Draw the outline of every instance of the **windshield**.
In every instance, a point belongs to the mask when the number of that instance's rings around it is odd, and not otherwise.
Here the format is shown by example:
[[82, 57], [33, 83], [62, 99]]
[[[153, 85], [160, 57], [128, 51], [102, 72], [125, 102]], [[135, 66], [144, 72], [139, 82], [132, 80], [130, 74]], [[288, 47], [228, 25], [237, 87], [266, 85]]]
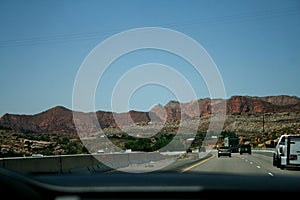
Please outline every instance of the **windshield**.
[[[71, 175], [173, 172], [178, 175], [187, 173], [206, 174], [222, 174], [273, 177], [282, 176], [299, 177], [300, 158], [298, 140], [293, 141], [293, 147], [283, 146], [275, 148], [281, 135], [300, 135], [300, 92], [299, 88], [300, 16], [299, 1], [238, 1], [234, 0], [226, 1], [165, 1], [107, 0], [75, 1], [68, 0], [56, 1], [15, 1], [1, 0], [0, 5], [0, 75], [1, 100], [0, 109], [0, 166], [48, 182], [42, 177]], [[224, 148], [231, 150], [223, 152], [217, 150]], [[292, 154], [289, 149], [296, 149]]]

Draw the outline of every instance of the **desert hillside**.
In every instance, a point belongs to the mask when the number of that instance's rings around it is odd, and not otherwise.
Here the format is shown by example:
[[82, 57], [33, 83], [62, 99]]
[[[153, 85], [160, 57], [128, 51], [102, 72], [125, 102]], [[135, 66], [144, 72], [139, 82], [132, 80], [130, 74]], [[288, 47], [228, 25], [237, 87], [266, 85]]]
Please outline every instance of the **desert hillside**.
[[[282, 96], [253, 97], [249, 96], [234, 96], [226, 100], [220, 99], [210, 99], [206, 98], [193, 101], [186, 103], [182, 103], [175, 101], [171, 101], [164, 106], [160, 105], [156, 105], [148, 112], [130, 111], [127, 113], [115, 113], [103, 111], [97, 111], [96, 116], [101, 128], [115, 128], [119, 126], [130, 126], [135, 124], [142, 125], [146, 125], [152, 123], [177, 122], [183, 120], [189, 120], [197, 118], [200, 120], [199, 129], [203, 130], [207, 129], [209, 122], [207, 120], [213, 111], [216, 113], [221, 112], [226, 112], [226, 122], [224, 126], [224, 130], [231, 130], [240, 133], [258, 133], [264, 131], [272, 131], [291, 128], [297, 130], [299, 125], [300, 102], [300, 98], [293, 96]], [[80, 118], [73, 119], [73, 111], [61, 106], [56, 106], [45, 111], [34, 115], [26, 115], [6, 114], [0, 118], [0, 127], [9, 128], [13, 130], [25, 133], [52, 134], [65, 134], [76, 135], [77, 133], [74, 120], [77, 120], [76, 125], [84, 128], [86, 133], [91, 133], [99, 131], [99, 127], [88, 124], [95, 122], [90, 121], [96, 113], [78, 113], [76, 116], [80, 115]]]

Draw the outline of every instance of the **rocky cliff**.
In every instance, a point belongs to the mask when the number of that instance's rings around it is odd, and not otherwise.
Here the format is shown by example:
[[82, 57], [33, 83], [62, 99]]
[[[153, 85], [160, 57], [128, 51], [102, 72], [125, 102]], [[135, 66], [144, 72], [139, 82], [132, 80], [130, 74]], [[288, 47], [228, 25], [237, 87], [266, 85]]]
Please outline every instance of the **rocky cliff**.
[[[100, 127], [105, 128], [123, 126], [129, 126], [133, 124], [146, 125], [152, 122], [168, 122], [192, 119], [195, 118], [208, 116], [213, 112], [226, 112], [228, 116], [234, 115], [235, 116], [241, 115], [246, 116], [261, 116], [266, 114], [270, 115], [276, 113], [293, 113], [293, 116], [299, 116], [300, 110], [300, 98], [293, 96], [279, 95], [281, 96], [251, 97], [253, 96], [233, 96], [228, 99], [211, 99], [207, 98], [196, 100], [186, 103], [182, 103], [175, 101], [168, 102], [165, 106], [159, 105], [154, 106], [149, 112], [130, 111], [126, 113], [115, 113], [102, 111], [98, 111], [95, 113], [80, 113], [81, 117], [77, 119], [76, 125], [80, 124], [80, 127], [83, 127], [86, 132], [96, 132], [99, 127], [91, 126], [92, 121], [88, 119], [94, 119], [98, 120]], [[73, 116], [73, 111], [69, 109], [60, 106], [56, 106], [43, 112], [33, 115], [24, 115], [6, 114], [0, 118], [0, 126], [21, 132], [28, 133], [59, 134], [57, 133], [73, 134], [77, 134]], [[261, 127], [261, 121], [259, 121], [260, 125], [257, 126]]]

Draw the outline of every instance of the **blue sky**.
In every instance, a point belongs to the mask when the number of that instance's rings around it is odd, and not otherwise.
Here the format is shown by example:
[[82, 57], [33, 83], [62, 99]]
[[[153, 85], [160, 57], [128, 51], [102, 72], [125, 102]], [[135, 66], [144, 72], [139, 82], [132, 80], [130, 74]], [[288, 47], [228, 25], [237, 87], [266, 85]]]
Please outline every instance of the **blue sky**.
[[[206, 50], [216, 64], [223, 80], [227, 97], [235, 95], [263, 96], [276, 95], [285, 95], [300, 96], [300, 81], [299, 77], [300, 63], [300, 2], [296, 0], [230, 0], [226, 1], [202, 0], [136, 0], [110, 0], [106, 1], [100, 0], [30, 0], [26, 1], [8, 0], [1, 0], [0, 5], [0, 89], [1, 93], [0, 116], [6, 113], [29, 114], [35, 114], [59, 105], [72, 109], [72, 97], [74, 82], [79, 69], [85, 59], [97, 45], [113, 35], [130, 29], [146, 27], [160, 27], [174, 30], [182, 33], [194, 39]], [[155, 50], [145, 50], [123, 56], [112, 64], [99, 83], [95, 96], [95, 109], [110, 111], [112, 91], [118, 80], [129, 70], [136, 66], [146, 63], [160, 63], [172, 67], [181, 73], [192, 85], [198, 98], [204, 98], [209, 97], [209, 93], [202, 78], [196, 75], [189, 63], [169, 53]], [[129, 109], [145, 111], [150, 109], [157, 103], [164, 105], [169, 101], [176, 99], [176, 95], [166, 88], [154, 84], [144, 86], [135, 91], [129, 100]], [[126, 109], [117, 109], [116, 112], [124, 112]], [[185, 99], [189, 101], [194, 99]]]

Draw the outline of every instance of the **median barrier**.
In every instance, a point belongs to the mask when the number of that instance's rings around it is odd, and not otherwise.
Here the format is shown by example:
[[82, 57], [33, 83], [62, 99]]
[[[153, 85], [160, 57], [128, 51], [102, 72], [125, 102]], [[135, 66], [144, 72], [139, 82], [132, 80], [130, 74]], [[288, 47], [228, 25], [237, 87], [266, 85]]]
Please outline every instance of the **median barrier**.
[[141, 153], [133, 153], [129, 154], [129, 163], [132, 164], [139, 164], [146, 163], [152, 161], [156, 161], [161, 160], [165, 158], [164, 155], [161, 154], [157, 152], [153, 152], [145, 153], [147, 152], [143, 152]]
[[95, 158], [101, 162], [102, 163], [111, 168], [115, 168], [114, 169], [128, 166], [129, 164], [129, 153], [116, 153], [112, 154], [107, 154], [95, 155]]
[[3, 158], [2, 161], [3, 167], [24, 173], [57, 173], [61, 172], [60, 158], [58, 157], [19, 157], [17, 158]]
[[2, 167], [10, 169], [24, 173], [68, 173], [84, 171], [106, 171], [112, 168], [116, 169], [129, 166], [131, 164], [139, 164], [164, 159], [165, 156], [159, 153], [153, 152], [145, 153], [147, 152], [133, 152], [129, 153], [124, 153], [102, 154], [89, 154], [67, 155], [44, 156], [42, 157], [25, 157], [3, 158], [0, 159], [0, 163]]

